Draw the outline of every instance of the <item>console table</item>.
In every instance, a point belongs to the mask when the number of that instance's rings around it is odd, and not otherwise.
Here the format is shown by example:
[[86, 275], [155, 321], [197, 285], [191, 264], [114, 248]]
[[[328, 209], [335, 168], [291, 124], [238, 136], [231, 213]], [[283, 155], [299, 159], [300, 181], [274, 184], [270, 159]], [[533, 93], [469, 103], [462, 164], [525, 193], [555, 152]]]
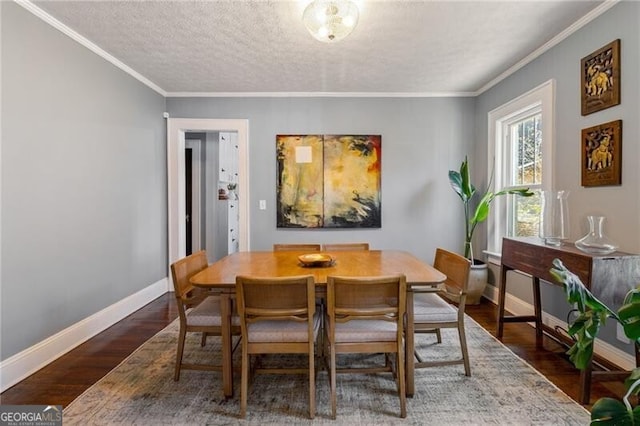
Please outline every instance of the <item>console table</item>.
[[[543, 331], [557, 339], [566, 341], [566, 337], [560, 335], [552, 328], [542, 323], [542, 311], [540, 293], [540, 279], [545, 280], [552, 284], [560, 286], [552, 277], [549, 271], [555, 258], [559, 258], [569, 270], [576, 274], [590, 291], [605, 304], [615, 310], [621, 305], [626, 293], [640, 283], [640, 256], [621, 252], [615, 252], [609, 255], [594, 255], [582, 252], [572, 244], [563, 244], [557, 247], [546, 245], [540, 238], [525, 237], [521, 238], [504, 238], [502, 248], [502, 262], [499, 286], [499, 295], [497, 329], [497, 338], [502, 338], [505, 323], [514, 322], [535, 322], [536, 345], [542, 347]], [[509, 270], [517, 270], [532, 276], [534, 315], [505, 316], [506, 277]], [[590, 403], [590, 387], [592, 379], [608, 380], [628, 376], [628, 371], [593, 371], [591, 366], [581, 371], [580, 382], [580, 401], [584, 404]], [[636, 346], [636, 365], [640, 365], [640, 358]], [[613, 365], [602, 362], [609, 368], [616, 368]]]

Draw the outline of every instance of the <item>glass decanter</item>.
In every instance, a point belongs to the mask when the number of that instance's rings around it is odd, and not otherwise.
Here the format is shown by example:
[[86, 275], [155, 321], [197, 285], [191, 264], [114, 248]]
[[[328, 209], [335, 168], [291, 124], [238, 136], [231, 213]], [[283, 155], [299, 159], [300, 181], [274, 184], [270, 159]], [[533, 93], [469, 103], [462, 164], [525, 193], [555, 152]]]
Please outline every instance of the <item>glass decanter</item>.
[[590, 229], [588, 234], [575, 242], [575, 246], [582, 251], [593, 254], [610, 254], [617, 250], [618, 246], [603, 234], [603, 226], [605, 218], [604, 216], [593, 216], [589, 215], [587, 217]]

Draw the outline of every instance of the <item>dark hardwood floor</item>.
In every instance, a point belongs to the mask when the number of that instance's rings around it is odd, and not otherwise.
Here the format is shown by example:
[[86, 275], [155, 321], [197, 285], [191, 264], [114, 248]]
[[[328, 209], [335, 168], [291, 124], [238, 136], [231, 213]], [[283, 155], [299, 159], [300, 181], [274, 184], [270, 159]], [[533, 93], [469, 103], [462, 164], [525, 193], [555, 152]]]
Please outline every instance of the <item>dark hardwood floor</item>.
[[[41, 404], [66, 406], [85, 390], [116, 366], [139, 346], [175, 319], [177, 315], [173, 294], [166, 294], [121, 321], [78, 347], [6, 391], [0, 394], [0, 404], [6, 405]], [[536, 349], [534, 329], [526, 324], [511, 323], [505, 325], [505, 333], [502, 342], [514, 352], [543, 374], [573, 399], [577, 401], [579, 388], [579, 371], [575, 369], [564, 353], [567, 350], [546, 336], [544, 342], [544, 350]], [[497, 308], [493, 303], [483, 300], [480, 305], [468, 306], [467, 313], [477, 322], [495, 336]], [[621, 382], [594, 382], [591, 389], [592, 402], [604, 396], [619, 398], [624, 394], [624, 388]]]

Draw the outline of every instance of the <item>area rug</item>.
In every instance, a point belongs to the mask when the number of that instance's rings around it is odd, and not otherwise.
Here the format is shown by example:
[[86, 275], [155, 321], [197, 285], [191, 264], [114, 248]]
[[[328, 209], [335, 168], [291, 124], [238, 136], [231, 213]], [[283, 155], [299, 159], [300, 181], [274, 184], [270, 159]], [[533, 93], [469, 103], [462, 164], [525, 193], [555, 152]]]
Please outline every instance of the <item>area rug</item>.
[[[317, 413], [314, 420], [308, 419], [308, 404], [307, 377], [299, 375], [258, 375], [251, 385], [246, 419], [239, 419], [239, 374], [234, 375], [236, 396], [227, 400], [222, 394], [220, 373], [183, 370], [179, 382], [173, 380], [174, 363], [178, 332], [178, 322], [173, 323], [146, 342], [118, 366], [64, 409], [63, 420], [65, 425], [220, 425], [246, 424], [265, 425], [308, 424], [355, 425], [587, 425], [590, 420], [589, 413], [468, 317], [466, 321], [472, 376], [465, 377], [462, 365], [422, 369], [417, 370], [415, 395], [407, 400], [407, 418], [399, 418], [399, 403], [394, 382], [389, 374], [360, 375], [352, 374], [338, 374], [337, 392], [338, 396], [337, 419], [331, 420], [328, 374], [322, 369], [317, 376]], [[443, 330], [443, 344], [436, 344], [434, 335], [417, 335], [416, 344], [423, 355], [434, 360], [459, 354], [457, 331]], [[209, 338], [205, 347], [201, 349], [199, 336], [191, 333], [186, 343], [185, 358], [219, 363], [219, 338]], [[382, 361], [381, 355], [373, 355], [356, 362], [362, 363]], [[234, 362], [239, 365], [236, 352]], [[295, 358], [286, 361], [298, 362]]]

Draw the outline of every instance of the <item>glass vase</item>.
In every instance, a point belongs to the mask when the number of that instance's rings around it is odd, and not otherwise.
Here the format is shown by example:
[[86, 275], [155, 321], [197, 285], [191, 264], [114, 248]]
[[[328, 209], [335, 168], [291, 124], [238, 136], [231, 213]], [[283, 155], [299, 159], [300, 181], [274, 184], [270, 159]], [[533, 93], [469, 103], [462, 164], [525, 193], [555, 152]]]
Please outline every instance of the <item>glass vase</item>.
[[540, 239], [541, 237], [546, 245], [560, 246], [563, 240], [568, 239], [569, 227], [568, 200], [569, 191], [541, 191], [542, 206], [539, 233]]
[[618, 246], [603, 234], [603, 225], [605, 220], [605, 216], [587, 216], [590, 230], [588, 234], [575, 242], [575, 246], [579, 249], [585, 252], [595, 254], [610, 254], [617, 250]]

